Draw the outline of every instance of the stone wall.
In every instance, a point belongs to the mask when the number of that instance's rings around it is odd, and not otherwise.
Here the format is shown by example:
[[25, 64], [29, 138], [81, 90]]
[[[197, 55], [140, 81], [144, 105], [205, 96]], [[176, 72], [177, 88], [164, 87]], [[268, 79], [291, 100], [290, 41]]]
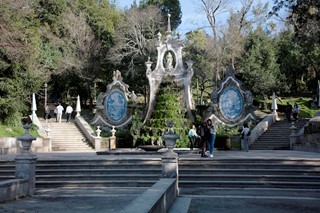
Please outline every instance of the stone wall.
[[0, 203], [16, 199], [23, 197], [25, 197], [29, 195], [29, 184], [28, 180], [22, 179], [13, 179], [11, 180], [1, 181], [0, 184]]
[[301, 129], [296, 133], [290, 135], [290, 141], [291, 147], [293, 150], [302, 151], [316, 152], [320, 152], [320, 116], [319, 112], [318, 112], [315, 117], [311, 118], [307, 124]]
[[[0, 155], [15, 154], [21, 153], [22, 151], [21, 146], [20, 148], [20, 143], [16, 138], [12, 137], [6, 137], [4, 138], [0, 138]], [[40, 152], [50, 152], [51, 150], [51, 139], [49, 138], [37, 138], [36, 140], [32, 142], [31, 148], [31, 152], [35, 153]]]
[[84, 118], [81, 116], [76, 116], [75, 119], [75, 121], [77, 125], [88, 141], [92, 144], [96, 151], [100, 150], [101, 148], [101, 139], [99, 136], [98, 138], [96, 134], [94, 131]]
[[141, 195], [126, 206], [124, 208], [120, 213], [138, 213], [142, 212], [157, 213], [167, 212], [175, 200], [178, 194], [176, 185], [177, 185], [175, 178], [162, 178], [156, 183], [148, 189]]
[[260, 137], [264, 132], [268, 130], [268, 129], [276, 120], [276, 115], [274, 114], [270, 114], [265, 117], [264, 118], [261, 122], [259, 122], [257, 126], [254, 127], [251, 131], [250, 140], [252, 143]]
[[295, 136], [297, 137], [296, 143], [293, 144], [292, 147], [293, 150], [300, 151], [319, 152], [320, 152], [320, 135], [319, 133], [316, 133], [312, 134], [307, 134], [299, 135]]

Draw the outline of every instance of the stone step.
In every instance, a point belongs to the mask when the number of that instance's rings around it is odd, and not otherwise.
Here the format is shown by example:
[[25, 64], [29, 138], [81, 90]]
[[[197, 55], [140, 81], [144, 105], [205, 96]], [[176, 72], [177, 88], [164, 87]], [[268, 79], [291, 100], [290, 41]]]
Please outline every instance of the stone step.
[[204, 175], [219, 174], [227, 174], [225, 175], [234, 174], [238, 174], [243, 175], [241, 174], [260, 175], [280, 175], [278, 174], [287, 175], [294, 175], [315, 176], [320, 176], [320, 168], [312, 168], [308, 170], [306, 169], [282, 169], [284, 168], [278, 169], [253, 169], [255, 168], [247, 169], [213, 169], [215, 170], [209, 169], [201, 169], [191, 168], [193, 169], [187, 168], [179, 168], [179, 175], [198, 174]]
[[213, 187], [234, 188], [280, 188], [301, 189], [320, 189], [320, 182], [298, 182], [276, 181], [250, 181], [244, 180], [238, 181], [240, 180], [230, 181], [212, 181], [208, 180], [204, 181], [197, 181], [193, 180], [191, 181], [187, 181], [179, 180], [179, 187], [185, 188], [190, 187]]
[[105, 172], [112, 172], [116, 171], [123, 172], [129, 171], [128, 172], [137, 170], [142, 172], [145, 171], [152, 171], [157, 170], [161, 171], [161, 165], [157, 166], [141, 165], [130, 165], [123, 164], [119, 165], [107, 165], [103, 166], [103, 165], [88, 166], [74, 165], [76, 166], [62, 165], [53, 165], [45, 167], [39, 167], [38, 165], [36, 166], [37, 172], [38, 174], [38, 172], [43, 174], [45, 172], [70, 172], [70, 173], [83, 171], [81, 172], [98, 172], [96, 171]]
[[50, 136], [52, 139], [52, 151], [88, 151], [93, 150], [92, 146], [88, 143], [86, 138], [85, 137], [79, 129], [73, 122], [67, 123], [66, 124], [65, 120], [61, 123], [52, 122], [48, 123], [45, 123], [42, 119], [42, 124], [46, 129], [49, 125], [50, 130], [51, 128]]
[[308, 175], [310, 176], [300, 175], [286, 175], [282, 174], [278, 175], [270, 175], [260, 174], [256, 175], [250, 174], [215, 174], [214, 171], [210, 174], [205, 174], [201, 173], [197, 174], [185, 174], [183, 173], [179, 174], [179, 181], [207, 181], [209, 177], [210, 182], [211, 181], [235, 181], [239, 180], [252, 181], [274, 181], [283, 182], [281, 181], [288, 182], [317, 182], [317, 180], [320, 184], [320, 176], [314, 176]]
[[38, 175], [38, 172], [36, 176], [37, 181], [88, 181], [105, 180], [103, 181], [110, 180], [139, 180], [137, 179], [144, 180], [151, 180], [160, 179], [161, 173], [161, 171], [156, 174], [142, 173], [142, 174], [137, 171], [135, 172], [137, 173], [127, 173], [107, 174], [91, 174], [86, 173], [78, 174], [57, 175], [59, 174], [49, 175]]
[[[157, 175], [161, 174], [161, 167], [156, 169], [140, 168], [133, 168], [135, 169], [129, 168], [124, 168], [104, 169], [100, 168], [96, 169], [89, 169], [91, 170], [85, 169], [65, 169], [37, 170], [36, 173], [37, 176], [54, 175], [63, 175], [67, 174], [72, 175], [98, 175], [96, 174], [103, 175], [131, 175], [141, 174], [148, 175], [152, 175], [156, 174]], [[11, 175], [14, 174], [9, 172], [7, 173], [3, 173]]]
[[48, 188], [67, 187], [149, 187], [156, 183], [159, 179], [150, 180], [146, 180], [137, 179], [133, 180], [106, 180], [86, 181], [36, 181], [36, 188]]
[[[249, 188], [277, 188], [320, 189], [320, 160], [295, 159], [264, 159], [256, 158], [252, 159], [248, 158], [238, 159], [212, 159], [190, 158], [179, 158], [179, 187], [194, 187]], [[134, 159], [107, 159], [87, 160], [83, 159], [75, 160], [39, 160], [36, 165], [36, 188], [50, 188], [66, 186], [73, 187], [147, 187], [152, 185], [160, 178], [162, 171], [161, 158], [136, 158]], [[14, 178], [14, 161], [4, 162], [0, 167], [0, 178]]]

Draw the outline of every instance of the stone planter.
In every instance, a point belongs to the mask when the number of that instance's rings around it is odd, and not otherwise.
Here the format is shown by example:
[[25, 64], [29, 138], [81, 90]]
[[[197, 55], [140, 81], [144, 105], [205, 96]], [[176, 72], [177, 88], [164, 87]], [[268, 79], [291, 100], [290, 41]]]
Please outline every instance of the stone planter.
[[157, 151], [163, 148], [163, 146], [155, 145], [141, 145], [137, 147], [139, 148], [146, 151]]

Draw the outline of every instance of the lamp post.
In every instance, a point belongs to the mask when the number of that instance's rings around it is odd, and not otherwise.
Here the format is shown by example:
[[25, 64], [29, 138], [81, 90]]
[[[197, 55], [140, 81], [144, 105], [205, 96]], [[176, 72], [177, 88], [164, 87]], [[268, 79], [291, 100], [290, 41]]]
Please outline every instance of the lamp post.
[[197, 105], [199, 105], [199, 90], [198, 77], [196, 77], [196, 84], [197, 98]]
[[45, 92], [45, 96], [44, 105], [45, 103], [44, 107], [48, 106], [47, 105], [47, 86], [48, 86], [46, 82], [44, 85]]

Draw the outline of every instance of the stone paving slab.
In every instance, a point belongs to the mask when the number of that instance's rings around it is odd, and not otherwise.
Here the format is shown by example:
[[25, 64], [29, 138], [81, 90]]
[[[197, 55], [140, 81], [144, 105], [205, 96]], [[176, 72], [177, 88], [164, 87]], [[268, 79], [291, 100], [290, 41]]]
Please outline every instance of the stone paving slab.
[[106, 213], [104, 212], [117, 213], [123, 208], [123, 206], [128, 204], [144, 192], [148, 188], [142, 187], [125, 187], [121, 188], [111, 187], [75, 187], [77, 188], [69, 187], [67, 188], [45, 189], [37, 190], [35, 196], [30, 197], [8, 202], [0, 205], [0, 212], [13, 213], [86, 213]]

